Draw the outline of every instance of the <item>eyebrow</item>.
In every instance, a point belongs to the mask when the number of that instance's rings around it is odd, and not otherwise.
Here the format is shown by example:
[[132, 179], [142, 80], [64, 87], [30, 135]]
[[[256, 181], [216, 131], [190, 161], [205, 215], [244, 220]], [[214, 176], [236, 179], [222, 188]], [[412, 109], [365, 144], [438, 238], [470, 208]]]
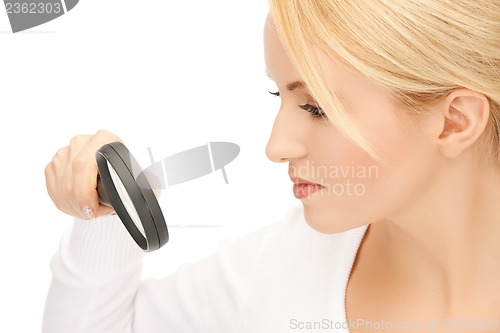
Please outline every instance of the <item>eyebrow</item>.
[[[294, 81], [296, 82], [289, 83], [286, 87], [288, 91], [292, 91], [297, 89], [306, 88], [306, 84], [302, 81]], [[275, 81], [274, 80], [267, 70], [266, 72], [266, 74], [271, 80]]]

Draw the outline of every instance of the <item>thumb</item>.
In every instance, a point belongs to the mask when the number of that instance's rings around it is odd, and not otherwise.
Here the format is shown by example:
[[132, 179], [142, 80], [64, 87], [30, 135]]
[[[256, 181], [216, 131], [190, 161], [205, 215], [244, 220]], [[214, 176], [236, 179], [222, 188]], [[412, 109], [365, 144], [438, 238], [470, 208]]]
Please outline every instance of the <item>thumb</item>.
[[98, 206], [95, 216], [97, 217], [109, 214], [114, 212], [114, 208], [110, 206], [104, 205], [103, 206], [102, 204]]
[[98, 217], [114, 212], [114, 208], [111, 206], [100, 204], [98, 202], [94, 202], [96, 203], [82, 205], [81, 212], [83, 218], [88, 220], [92, 220]]
[[94, 208], [89, 204], [86, 204], [82, 206], [80, 210], [82, 217], [87, 220], [92, 220], [96, 218], [96, 209]]

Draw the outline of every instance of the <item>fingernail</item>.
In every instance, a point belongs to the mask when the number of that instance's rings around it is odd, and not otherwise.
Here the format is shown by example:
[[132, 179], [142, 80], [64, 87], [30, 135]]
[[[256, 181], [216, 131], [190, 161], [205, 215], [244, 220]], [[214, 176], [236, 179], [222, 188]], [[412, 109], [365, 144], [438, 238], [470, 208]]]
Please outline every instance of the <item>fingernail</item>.
[[95, 215], [93, 209], [89, 206], [84, 206], [81, 211], [81, 212], [85, 218], [86, 219], [91, 221], [95, 220]]

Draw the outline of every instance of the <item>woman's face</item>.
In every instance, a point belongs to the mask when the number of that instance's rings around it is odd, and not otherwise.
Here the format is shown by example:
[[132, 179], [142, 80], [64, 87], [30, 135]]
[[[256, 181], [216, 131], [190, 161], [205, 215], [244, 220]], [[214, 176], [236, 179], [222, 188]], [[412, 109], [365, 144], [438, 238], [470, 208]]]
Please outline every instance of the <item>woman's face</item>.
[[[268, 18], [265, 28], [265, 58], [268, 72], [278, 87], [281, 103], [265, 153], [274, 162], [289, 162], [289, 176], [301, 178], [295, 182], [306, 181], [322, 185], [317, 192], [311, 193], [317, 187], [302, 185], [295, 186], [294, 194], [301, 200], [304, 207], [304, 216], [309, 225], [320, 232], [329, 233], [339, 232], [387, 218], [398, 218], [414, 204], [419, 204], [432, 184], [440, 157], [436, 146], [438, 134], [441, 130], [432, 112], [425, 116], [419, 116], [417, 125], [415, 116], [411, 117], [399, 114], [387, 92], [378, 85], [333, 59], [328, 60], [328, 82], [344, 104], [348, 113], [361, 133], [373, 146], [378, 154], [385, 157], [385, 165], [379, 163], [368, 154], [320, 117], [316, 118], [308, 111], [317, 106], [307, 88], [293, 82], [302, 82], [290, 61], [278, 37], [272, 19]], [[300, 107], [307, 104], [312, 107]]]

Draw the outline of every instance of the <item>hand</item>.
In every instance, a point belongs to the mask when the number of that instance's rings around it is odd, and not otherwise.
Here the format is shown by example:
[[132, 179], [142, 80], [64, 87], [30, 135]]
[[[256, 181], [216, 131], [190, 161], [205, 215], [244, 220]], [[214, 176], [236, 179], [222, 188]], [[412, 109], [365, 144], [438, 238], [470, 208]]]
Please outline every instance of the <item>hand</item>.
[[69, 146], [64, 147], [57, 151], [52, 160], [45, 168], [45, 174], [47, 190], [50, 197], [58, 209], [68, 214], [78, 218], [91, 219], [112, 212], [114, 208], [104, 205], [100, 205], [96, 188], [97, 184], [98, 169], [95, 155], [96, 151], [104, 145], [111, 142], [122, 141], [119, 137], [105, 130], [101, 130], [93, 135], [79, 135], [71, 139]]

